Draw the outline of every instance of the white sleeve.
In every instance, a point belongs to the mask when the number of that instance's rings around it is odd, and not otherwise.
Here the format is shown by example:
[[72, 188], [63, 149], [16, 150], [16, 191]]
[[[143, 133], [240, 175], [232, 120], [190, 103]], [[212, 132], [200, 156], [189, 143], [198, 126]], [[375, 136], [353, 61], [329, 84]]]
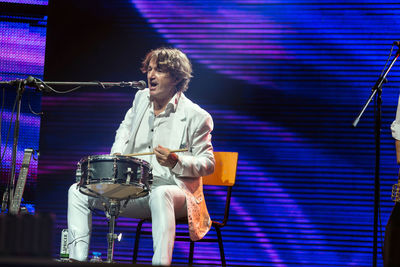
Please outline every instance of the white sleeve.
[[208, 175], [214, 172], [215, 161], [213, 153], [213, 148], [211, 142], [211, 132], [213, 128], [213, 122], [211, 116], [207, 114], [207, 116], [203, 117], [199, 122], [193, 134], [192, 142], [190, 145], [191, 152], [179, 155], [179, 159], [172, 171], [174, 173], [179, 177], [198, 177]]
[[396, 117], [391, 126], [392, 137], [397, 140], [400, 140], [400, 96], [399, 94], [398, 107], [397, 105]]

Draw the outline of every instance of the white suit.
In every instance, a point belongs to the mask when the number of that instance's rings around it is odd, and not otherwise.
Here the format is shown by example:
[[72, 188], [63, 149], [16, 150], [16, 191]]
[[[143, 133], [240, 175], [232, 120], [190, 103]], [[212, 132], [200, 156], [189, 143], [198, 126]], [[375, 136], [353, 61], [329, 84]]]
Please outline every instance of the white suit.
[[[202, 238], [210, 229], [211, 221], [205, 203], [201, 176], [213, 173], [215, 163], [211, 141], [211, 133], [213, 126], [212, 117], [197, 105], [185, 97], [183, 93], [178, 93], [175, 113], [169, 122], [173, 131], [166, 147], [170, 149], [189, 148], [189, 152], [179, 153], [179, 160], [175, 167], [169, 170], [169, 175], [168, 179], [172, 179], [176, 185], [169, 185], [163, 186], [166, 190], [157, 188], [151, 192], [149, 196], [131, 201], [122, 216], [142, 218], [151, 215], [153, 219], [153, 224], [158, 223], [157, 229], [166, 229], [169, 233], [175, 225], [173, 211], [163, 208], [166, 202], [171, 198], [175, 209], [175, 216], [187, 215], [190, 237], [194, 241]], [[88, 248], [88, 239], [91, 230], [90, 213], [89, 207], [102, 208], [98, 203], [91, 204], [90, 202], [95, 200], [80, 193], [74, 184], [70, 189], [69, 194], [68, 219], [70, 251], [73, 258], [84, 261]], [[126, 114], [116, 133], [115, 141], [111, 149], [111, 153], [129, 154], [134, 146], [135, 138], [142, 119], [149, 103], [149, 89], [137, 92], [132, 106]], [[154, 231], [158, 231], [153, 226], [153, 237], [155, 253], [153, 257], [153, 264], [170, 264], [175, 232], [167, 234], [163, 233], [155, 234]], [[130, 207], [137, 210], [138, 204], [143, 212], [139, 214], [130, 214]], [[159, 220], [155, 217], [160, 213], [168, 213]], [[179, 207], [187, 208], [183, 213]]]

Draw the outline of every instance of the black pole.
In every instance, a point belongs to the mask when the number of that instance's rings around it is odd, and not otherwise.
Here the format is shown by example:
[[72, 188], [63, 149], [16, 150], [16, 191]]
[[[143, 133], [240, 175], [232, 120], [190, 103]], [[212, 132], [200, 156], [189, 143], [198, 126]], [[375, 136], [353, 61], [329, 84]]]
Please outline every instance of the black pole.
[[377, 88], [377, 99], [376, 103], [377, 105], [375, 117], [375, 168], [374, 191], [374, 212], [373, 241], [374, 239], [373, 246], [373, 266], [376, 267], [377, 265], [378, 237], [378, 218], [379, 214], [380, 192], [380, 139], [381, 117], [382, 97], [381, 99], [382, 91], [382, 87]]
[[372, 89], [372, 93], [366, 103], [363, 107], [360, 113], [357, 117], [353, 122], [353, 127], [356, 127], [359, 121], [366, 109], [369, 104], [375, 95], [377, 97], [376, 101], [377, 107], [376, 106], [375, 121], [374, 131], [375, 133], [375, 167], [374, 190], [374, 213], [373, 236], [373, 266], [376, 267], [377, 265], [377, 252], [378, 222], [379, 209], [380, 197], [380, 180], [379, 176], [380, 172], [380, 138], [381, 120], [382, 98], [381, 99], [382, 91], [382, 85], [387, 81], [386, 77], [394, 64], [398, 58], [400, 54], [400, 50], [398, 50], [395, 56], [387, 69], [384, 74], [380, 76]]

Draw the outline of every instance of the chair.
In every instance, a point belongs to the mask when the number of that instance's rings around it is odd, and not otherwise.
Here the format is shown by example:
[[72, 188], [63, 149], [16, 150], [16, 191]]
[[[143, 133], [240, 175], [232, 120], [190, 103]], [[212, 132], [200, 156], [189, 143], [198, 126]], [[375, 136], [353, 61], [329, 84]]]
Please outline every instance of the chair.
[[[210, 175], [203, 177], [203, 185], [222, 186], [227, 187], [227, 192], [225, 202], [224, 218], [222, 222], [214, 221], [212, 219], [212, 226], [216, 230], [217, 238], [206, 238], [196, 241], [190, 240], [188, 233], [183, 236], [181, 234], [183, 233], [176, 233], [175, 241], [186, 241], [190, 242], [189, 265], [193, 265], [194, 243], [197, 242], [218, 242], [222, 266], [226, 266], [226, 262], [225, 257], [222, 240], [221, 229], [227, 224], [229, 213], [230, 203], [232, 188], [235, 182], [238, 157], [238, 152], [214, 152], [215, 161], [216, 161], [214, 173]], [[141, 229], [144, 222], [151, 222], [151, 219], [141, 219], [138, 224], [136, 231], [135, 242], [132, 262], [135, 264], [137, 260], [140, 236], [143, 232], [143, 234], [151, 235], [151, 231], [142, 231]], [[179, 219], [176, 222], [177, 225], [182, 223], [187, 224], [187, 218]]]

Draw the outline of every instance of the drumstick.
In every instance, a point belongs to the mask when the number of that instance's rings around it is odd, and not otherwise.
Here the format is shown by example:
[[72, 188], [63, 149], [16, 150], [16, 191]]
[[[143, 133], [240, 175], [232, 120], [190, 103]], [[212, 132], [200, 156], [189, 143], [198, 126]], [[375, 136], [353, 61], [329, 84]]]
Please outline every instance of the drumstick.
[[[129, 156], [133, 157], [138, 156], [151, 155], [155, 153], [153, 152], [143, 152], [145, 153], [140, 153], [126, 154], [122, 156]], [[184, 149], [171, 150], [170, 152], [174, 153], [179, 152], [184, 152], [189, 150], [186, 148]]]

